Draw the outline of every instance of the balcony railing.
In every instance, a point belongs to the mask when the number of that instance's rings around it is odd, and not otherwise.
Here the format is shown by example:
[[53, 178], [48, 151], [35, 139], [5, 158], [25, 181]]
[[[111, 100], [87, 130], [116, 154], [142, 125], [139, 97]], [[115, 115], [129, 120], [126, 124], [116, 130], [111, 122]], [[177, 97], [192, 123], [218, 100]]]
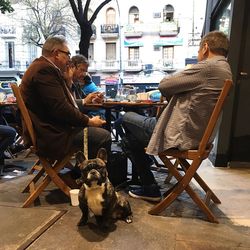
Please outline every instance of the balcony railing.
[[159, 60], [159, 61], [157, 69], [158, 67], [161, 70], [169, 72], [172, 72], [176, 70], [174, 67], [174, 60], [172, 59], [163, 59]]
[[142, 70], [143, 64], [142, 66], [142, 61], [140, 60], [126, 60], [128, 61], [124, 61], [124, 70], [130, 72], [138, 72]]
[[118, 72], [120, 67], [119, 61], [117, 60], [104, 60], [106, 61], [102, 61], [101, 70], [104, 72]]
[[162, 22], [160, 25], [159, 35], [162, 36], [174, 36], [178, 35], [179, 31], [178, 23], [175, 21], [165, 21], [167, 22]]
[[27, 65], [23, 63], [23, 64], [19, 61], [15, 60], [17, 61], [8, 62], [10, 61], [0, 61], [0, 70], [24, 70], [29, 66]]
[[16, 37], [16, 28], [13, 26], [7, 26], [4, 25], [0, 26], [0, 36], [5, 37]]
[[143, 33], [143, 28], [141, 24], [130, 24], [126, 26], [125, 25], [124, 36], [127, 37], [142, 37]]
[[115, 38], [119, 36], [119, 25], [117, 24], [105, 24], [101, 25], [101, 36], [104, 38]]

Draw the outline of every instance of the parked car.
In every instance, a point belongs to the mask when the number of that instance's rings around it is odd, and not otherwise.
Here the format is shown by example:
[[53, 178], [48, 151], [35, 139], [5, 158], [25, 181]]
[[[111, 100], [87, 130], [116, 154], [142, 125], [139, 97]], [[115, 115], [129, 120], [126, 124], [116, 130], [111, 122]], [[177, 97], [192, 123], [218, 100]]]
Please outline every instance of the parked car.
[[11, 85], [12, 83], [19, 85], [21, 83], [21, 79], [23, 75], [23, 72], [12, 70], [14, 71], [8, 70], [4, 71], [0, 71], [0, 93], [4, 93], [6, 96], [10, 94], [12, 94]]

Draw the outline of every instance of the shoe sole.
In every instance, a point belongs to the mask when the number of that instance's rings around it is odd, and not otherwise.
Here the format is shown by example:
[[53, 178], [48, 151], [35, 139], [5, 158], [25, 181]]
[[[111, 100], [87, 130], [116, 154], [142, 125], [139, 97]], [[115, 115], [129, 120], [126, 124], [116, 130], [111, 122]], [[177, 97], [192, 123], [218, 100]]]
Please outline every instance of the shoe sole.
[[161, 200], [161, 197], [151, 197], [143, 196], [139, 196], [129, 191], [129, 195], [134, 198], [141, 199], [149, 201], [156, 201], [154, 202], [159, 201]]

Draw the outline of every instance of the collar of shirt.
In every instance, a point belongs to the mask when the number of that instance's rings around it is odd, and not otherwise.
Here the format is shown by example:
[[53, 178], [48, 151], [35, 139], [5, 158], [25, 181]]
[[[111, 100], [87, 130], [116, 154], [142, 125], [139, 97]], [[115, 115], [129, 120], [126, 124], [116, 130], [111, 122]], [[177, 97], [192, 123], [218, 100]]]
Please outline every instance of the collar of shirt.
[[55, 67], [57, 69], [61, 72], [60, 68], [55, 65], [51, 60], [46, 57], [42, 55], [42, 57]]

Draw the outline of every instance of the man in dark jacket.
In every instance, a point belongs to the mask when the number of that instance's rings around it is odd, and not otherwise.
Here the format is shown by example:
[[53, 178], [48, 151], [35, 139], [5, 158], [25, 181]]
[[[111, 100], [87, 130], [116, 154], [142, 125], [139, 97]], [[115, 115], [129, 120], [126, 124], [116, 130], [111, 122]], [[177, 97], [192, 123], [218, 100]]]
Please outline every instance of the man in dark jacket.
[[93, 99], [98, 99], [97, 94], [93, 93], [89, 95], [84, 99], [75, 100], [70, 91], [64, 79], [63, 75], [70, 61], [70, 53], [67, 42], [63, 36], [56, 36], [47, 39], [43, 45], [41, 57], [33, 61], [23, 76], [21, 86], [21, 92], [25, 103], [30, 113], [36, 134], [37, 138], [37, 143], [38, 155], [54, 159], [58, 159], [62, 157], [75, 147], [76, 151], [83, 148], [83, 128], [88, 127], [88, 142], [89, 158], [95, 158], [99, 148], [103, 147], [110, 151], [111, 143], [111, 137], [109, 132], [104, 129], [100, 128], [106, 122], [97, 116], [91, 118], [79, 111], [79, 106], [84, 106], [85, 103], [91, 103]]

